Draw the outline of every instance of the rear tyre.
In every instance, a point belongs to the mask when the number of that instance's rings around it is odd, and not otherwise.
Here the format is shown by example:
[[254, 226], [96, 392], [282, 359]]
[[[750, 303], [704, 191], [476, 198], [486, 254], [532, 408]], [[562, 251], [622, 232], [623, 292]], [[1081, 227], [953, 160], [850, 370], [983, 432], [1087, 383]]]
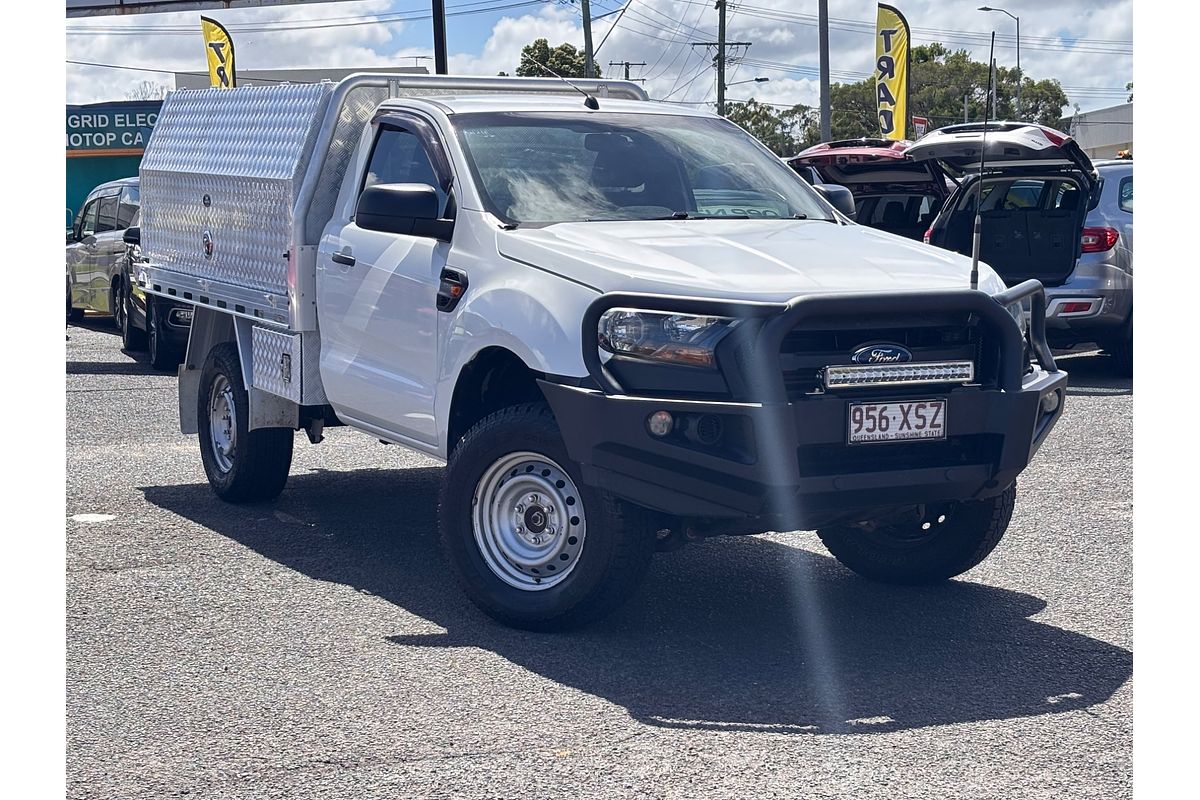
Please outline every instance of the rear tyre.
[[127, 292], [121, 291], [121, 327], [123, 348], [128, 352], [143, 351], [147, 349], [147, 336], [145, 331], [135, 326], [132, 321], [131, 314], [132, 299]]
[[1119, 338], [1114, 341], [1106, 348], [1113, 358], [1115, 372], [1122, 377], [1132, 377], [1133, 371], [1133, 331], [1132, 318], [1124, 326]]
[[956, 503], [936, 511], [923, 520], [871, 530], [855, 526], [842, 526], [819, 530], [818, 535], [827, 548], [843, 565], [866, 578], [884, 583], [914, 585], [935, 583], [957, 576], [982, 562], [998, 544], [1009, 525], [1015, 504], [1016, 488], [1015, 483], [999, 495], [980, 501]]
[[582, 483], [577, 466], [569, 460], [552, 412], [543, 402], [503, 408], [474, 425], [451, 454], [440, 500], [441, 537], [444, 550], [469, 598], [485, 613], [508, 626], [532, 630], [562, 630], [580, 626], [604, 616], [625, 601], [643, 579], [653, 553], [655, 534], [648, 512]]
[[248, 421], [249, 397], [243, 382], [237, 348], [230, 342], [212, 348], [201, 372], [197, 406], [199, 440], [203, 465], [212, 489], [221, 499], [231, 502], [252, 502], [272, 499], [281, 492], [288, 478], [294, 443], [294, 431], [288, 428], [266, 428], [250, 430]]
[[181, 363], [183, 354], [178, 346], [169, 340], [166, 328], [166, 322], [156, 303], [148, 299], [146, 310], [148, 350], [152, 367], [158, 370], [167, 371], [174, 371]]

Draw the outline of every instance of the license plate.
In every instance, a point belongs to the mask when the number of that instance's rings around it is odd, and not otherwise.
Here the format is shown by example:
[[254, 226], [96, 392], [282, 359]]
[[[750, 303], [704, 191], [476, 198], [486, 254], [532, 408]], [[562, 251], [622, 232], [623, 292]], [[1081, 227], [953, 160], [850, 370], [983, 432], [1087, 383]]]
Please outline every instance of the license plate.
[[923, 400], [914, 401], [875, 403], [854, 403], [850, 405], [848, 437], [850, 443], [861, 443], [929, 439], [944, 439], [946, 435], [946, 400]]

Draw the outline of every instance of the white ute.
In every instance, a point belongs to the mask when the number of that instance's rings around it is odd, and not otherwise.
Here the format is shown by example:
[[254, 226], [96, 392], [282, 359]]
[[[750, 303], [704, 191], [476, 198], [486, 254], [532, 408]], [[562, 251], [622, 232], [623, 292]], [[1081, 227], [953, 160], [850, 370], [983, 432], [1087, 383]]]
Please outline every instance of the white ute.
[[1045, 345], [1043, 296], [1036, 280], [1009, 288], [984, 264], [972, 289], [969, 259], [855, 224], [746, 132], [711, 114], [647, 101], [640, 87], [622, 82], [355, 75], [339, 83], [175, 92], [166, 100], [141, 166], [142, 220], [138, 282], [146, 292], [195, 305], [179, 386], [181, 430], [198, 434], [203, 464], [214, 492], [229, 502], [270, 501], [286, 484], [296, 431], [319, 443], [324, 427], [346, 425], [448, 462], [440, 510], [443, 547], [473, 602], [504, 624], [544, 630], [579, 625], [610, 611], [637, 586], [653, 552], [703, 536], [814, 529], [840, 562], [871, 579], [903, 583], [942, 581], [976, 565], [998, 544], [1013, 511], [1016, 478], [1062, 413], [1066, 382]]

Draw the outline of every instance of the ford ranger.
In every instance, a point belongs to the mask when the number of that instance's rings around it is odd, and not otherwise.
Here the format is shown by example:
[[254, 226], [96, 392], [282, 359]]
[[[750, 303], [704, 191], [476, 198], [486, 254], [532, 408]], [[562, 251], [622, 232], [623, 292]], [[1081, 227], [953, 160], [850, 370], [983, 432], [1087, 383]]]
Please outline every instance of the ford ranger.
[[653, 553], [699, 537], [813, 529], [841, 563], [872, 580], [911, 584], [942, 581], [974, 567], [997, 545], [1013, 514], [1017, 477], [1062, 414], [1066, 383], [1046, 344], [1043, 294], [1036, 280], [1009, 287], [984, 263], [972, 288], [970, 258], [856, 224], [749, 134], [713, 114], [647, 101], [639, 86], [617, 81], [357, 75], [335, 84], [178, 91], [167, 97], [141, 166], [143, 209], [138, 284], [145, 292], [195, 306], [188, 347], [178, 375], [181, 430], [198, 434], [203, 466], [215, 494], [230, 502], [269, 501], [285, 488], [297, 430], [319, 443], [327, 426], [345, 425], [447, 462], [440, 504], [441, 543], [467, 594], [482, 611], [509, 625], [542, 630], [578, 626], [611, 611], [638, 586]]

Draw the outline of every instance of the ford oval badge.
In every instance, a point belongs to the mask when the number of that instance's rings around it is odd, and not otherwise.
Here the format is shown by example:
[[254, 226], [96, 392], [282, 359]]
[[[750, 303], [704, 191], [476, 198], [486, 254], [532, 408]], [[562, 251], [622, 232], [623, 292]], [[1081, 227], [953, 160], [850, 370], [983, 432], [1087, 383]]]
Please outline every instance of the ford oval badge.
[[856, 364], [874, 364], [903, 363], [912, 361], [912, 353], [906, 348], [897, 344], [885, 344], [870, 345], [860, 348], [852, 354], [851, 361]]

